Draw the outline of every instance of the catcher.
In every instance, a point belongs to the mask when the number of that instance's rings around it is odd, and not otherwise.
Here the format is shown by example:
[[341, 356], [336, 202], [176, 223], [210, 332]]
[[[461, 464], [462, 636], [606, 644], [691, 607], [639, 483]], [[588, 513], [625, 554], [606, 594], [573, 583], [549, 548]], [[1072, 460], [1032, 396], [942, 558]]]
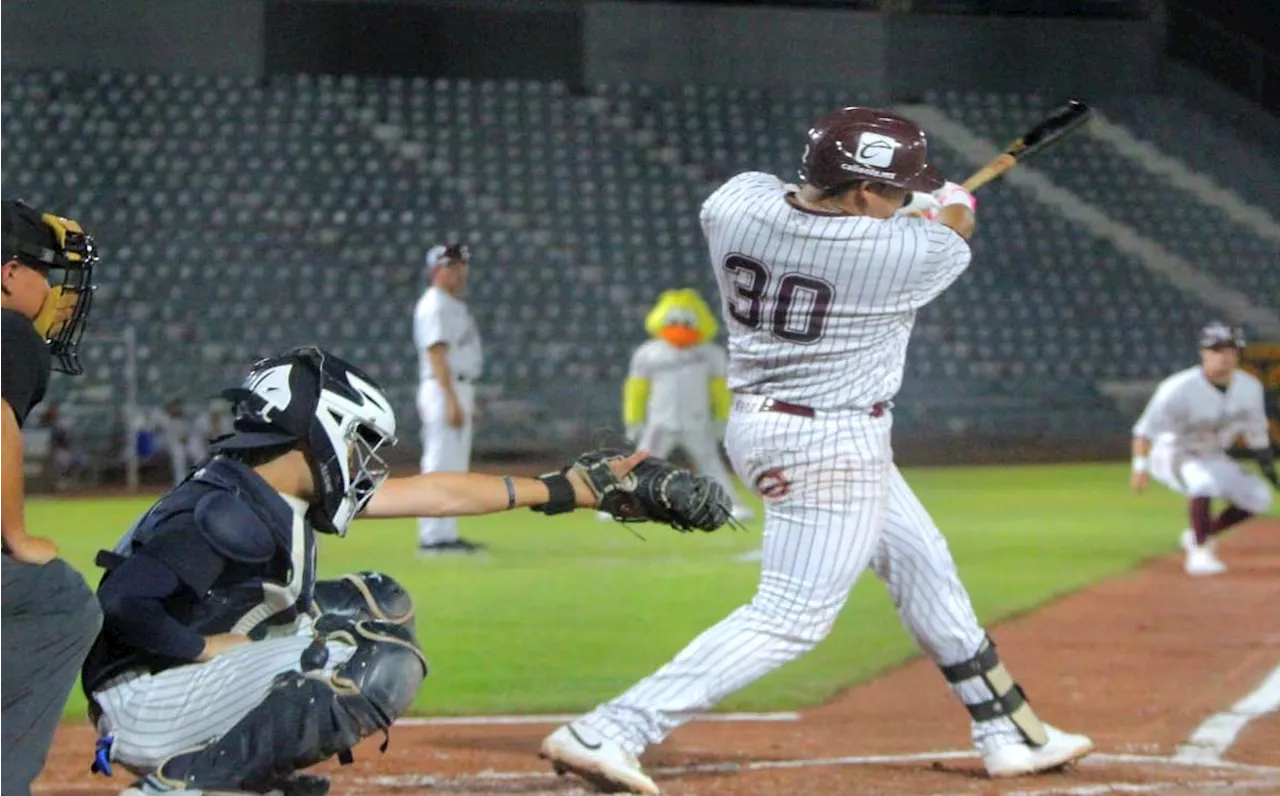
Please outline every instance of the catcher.
[[549, 515], [584, 507], [608, 511], [622, 521], [660, 521], [682, 530], [715, 530], [729, 519], [730, 499], [718, 485], [636, 452], [625, 457], [602, 451], [584, 455], [568, 468], [536, 478], [441, 472], [391, 479], [381, 454], [395, 443], [395, 414], [379, 385], [355, 367], [316, 347], [301, 347], [255, 363], [242, 387], [224, 394], [233, 402], [234, 432], [213, 442], [214, 458], [163, 496], [98, 564], [107, 570], [97, 591], [105, 622], [81, 673], [99, 738], [93, 769], [110, 775], [113, 761], [142, 777], [125, 795], [186, 792], [324, 794], [328, 781], [295, 772], [335, 755], [345, 760], [360, 739], [387, 728], [410, 705], [429, 668], [412, 630], [412, 602], [393, 580], [373, 572], [316, 583], [316, 531], [342, 536], [356, 515], [377, 518], [485, 514], [525, 506]]

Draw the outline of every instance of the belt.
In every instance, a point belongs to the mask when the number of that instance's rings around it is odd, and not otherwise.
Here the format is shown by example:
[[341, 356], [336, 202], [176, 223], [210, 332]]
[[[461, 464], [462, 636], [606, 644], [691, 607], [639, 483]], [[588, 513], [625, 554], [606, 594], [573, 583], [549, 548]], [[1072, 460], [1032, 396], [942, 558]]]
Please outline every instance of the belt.
[[[814, 418], [817, 412], [811, 407], [770, 398], [766, 398], [759, 408], [759, 411], [773, 412], [808, 418]], [[869, 416], [877, 418], [883, 416], [890, 406], [889, 402], [877, 402], [868, 411]]]

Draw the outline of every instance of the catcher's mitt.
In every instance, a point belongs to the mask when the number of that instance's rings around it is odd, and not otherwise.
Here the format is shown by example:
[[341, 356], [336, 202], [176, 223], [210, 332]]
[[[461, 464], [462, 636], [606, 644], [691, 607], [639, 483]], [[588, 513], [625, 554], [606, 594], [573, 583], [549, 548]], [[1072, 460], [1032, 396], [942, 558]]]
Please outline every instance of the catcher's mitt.
[[620, 451], [600, 450], [582, 454], [567, 470], [577, 470], [596, 495], [596, 508], [623, 522], [651, 521], [665, 524], [681, 531], [714, 531], [731, 521], [732, 500], [722, 486], [706, 476], [696, 476], [661, 459], [653, 457], [645, 458], [628, 475], [618, 478], [608, 464], [623, 455]]

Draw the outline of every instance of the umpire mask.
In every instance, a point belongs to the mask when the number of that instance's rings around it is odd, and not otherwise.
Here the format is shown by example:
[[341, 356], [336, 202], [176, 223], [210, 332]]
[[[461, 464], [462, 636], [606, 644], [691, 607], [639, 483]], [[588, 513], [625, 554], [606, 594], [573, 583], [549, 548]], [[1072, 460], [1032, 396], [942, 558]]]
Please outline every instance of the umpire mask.
[[304, 451], [316, 487], [309, 517], [318, 531], [343, 536], [351, 522], [390, 474], [379, 450], [395, 444], [395, 414], [381, 388], [361, 370], [315, 346], [295, 348], [255, 364], [241, 387], [223, 393], [234, 405], [234, 433], [214, 443], [215, 451], [295, 444]]
[[78, 347], [85, 328], [94, 290], [93, 271], [98, 259], [95, 243], [75, 221], [46, 213], [41, 214], [20, 200], [5, 200], [3, 208], [3, 261], [16, 260], [45, 274], [51, 288], [33, 323], [38, 333], [47, 341], [55, 370], [77, 376], [84, 371], [78, 357]]

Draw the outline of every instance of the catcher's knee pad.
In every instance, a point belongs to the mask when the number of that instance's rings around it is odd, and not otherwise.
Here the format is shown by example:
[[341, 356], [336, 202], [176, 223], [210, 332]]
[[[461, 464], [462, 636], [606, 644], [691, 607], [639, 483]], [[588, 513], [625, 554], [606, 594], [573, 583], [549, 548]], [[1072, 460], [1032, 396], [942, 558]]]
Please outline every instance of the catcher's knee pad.
[[989, 637], [984, 641], [975, 655], [967, 661], [941, 668], [944, 677], [951, 683], [958, 683], [979, 677], [991, 692], [991, 699], [966, 706], [975, 721], [988, 721], [1000, 718], [1009, 718], [1029, 743], [1038, 747], [1047, 742], [1047, 732], [1044, 725], [1029, 704], [1022, 688], [1012, 677], [997, 655], [994, 643]]
[[305, 672], [288, 672], [277, 677], [267, 697], [221, 737], [197, 751], [178, 755], [164, 762], [153, 776], [170, 788], [267, 792], [297, 771], [337, 755], [344, 762], [350, 762], [350, 750], [365, 737], [387, 729], [407, 709], [428, 672], [426, 659], [406, 628], [393, 622], [325, 619], [332, 629], [325, 638], [349, 643], [357, 648], [350, 658], [330, 671], [315, 668]]
[[335, 615], [355, 620], [375, 620], [395, 623], [406, 627], [411, 634], [415, 634], [413, 601], [407, 591], [392, 577], [383, 573], [366, 571], [346, 574], [337, 579], [317, 581], [314, 586], [313, 613], [316, 617], [323, 615]]

